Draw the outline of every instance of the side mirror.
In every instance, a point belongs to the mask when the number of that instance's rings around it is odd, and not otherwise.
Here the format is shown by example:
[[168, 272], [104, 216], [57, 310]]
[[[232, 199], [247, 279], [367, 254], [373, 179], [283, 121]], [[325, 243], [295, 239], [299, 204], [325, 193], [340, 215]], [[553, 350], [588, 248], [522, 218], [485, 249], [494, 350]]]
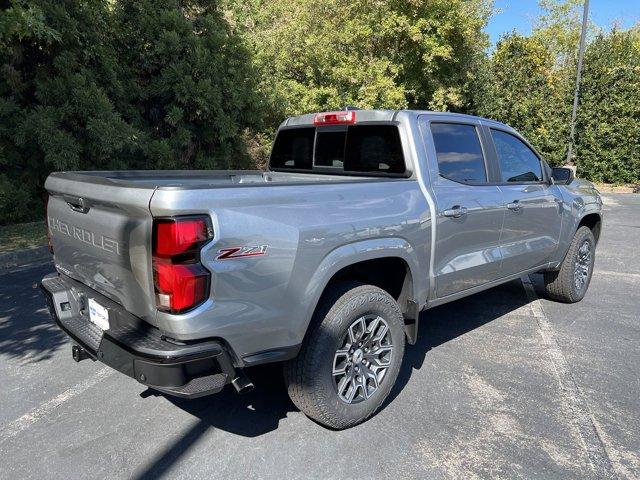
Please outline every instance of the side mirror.
[[552, 170], [552, 177], [555, 184], [564, 185], [568, 185], [573, 181], [575, 177], [572, 169], [568, 168], [560, 167], [553, 167]]

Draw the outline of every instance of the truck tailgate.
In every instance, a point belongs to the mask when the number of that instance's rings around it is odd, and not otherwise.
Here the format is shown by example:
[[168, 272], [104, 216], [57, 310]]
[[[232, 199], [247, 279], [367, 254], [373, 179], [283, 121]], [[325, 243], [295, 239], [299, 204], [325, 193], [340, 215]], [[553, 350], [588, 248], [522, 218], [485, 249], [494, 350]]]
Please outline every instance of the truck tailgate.
[[81, 282], [125, 307], [128, 311], [154, 324], [156, 314], [150, 253], [152, 225], [149, 203], [155, 189], [152, 185], [123, 185], [98, 175], [70, 173], [55, 173], [47, 179], [45, 186], [50, 194], [47, 211], [47, 221], [54, 252], [55, 264], [59, 271]]

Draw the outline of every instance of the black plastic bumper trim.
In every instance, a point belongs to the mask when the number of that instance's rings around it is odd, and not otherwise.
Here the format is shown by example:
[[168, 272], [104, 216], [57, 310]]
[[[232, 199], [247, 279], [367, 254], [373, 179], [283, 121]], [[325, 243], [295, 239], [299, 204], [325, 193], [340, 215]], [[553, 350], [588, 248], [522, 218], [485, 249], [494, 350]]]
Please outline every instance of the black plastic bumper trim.
[[297, 356], [301, 347], [301, 343], [287, 347], [284, 347], [276, 349], [264, 351], [248, 355], [242, 358], [243, 364], [246, 366], [254, 366], [262, 364], [289, 360]]
[[[91, 331], [87, 334], [84, 330], [97, 328], [77, 311], [61, 312], [65, 318], [59, 318], [55, 303], [65, 299], [65, 289], [69, 284], [57, 278], [45, 278], [40, 286], [46, 297], [51, 316], [59, 327], [79, 346], [93, 358], [153, 389], [184, 398], [194, 398], [218, 392], [235, 377], [236, 373], [228, 353], [219, 341], [210, 341], [186, 345], [176, 345], [154, 335], [152, 339], [144, 337], [148, 332], [138, 331], [130, 325], [123, 335], [122, 328], [115, 328], [113, 333], [109, 330], [100, 333], [100, 337], [96, 340], [96, 332]], [[102, 301], [98, 294], [92, 295]]]

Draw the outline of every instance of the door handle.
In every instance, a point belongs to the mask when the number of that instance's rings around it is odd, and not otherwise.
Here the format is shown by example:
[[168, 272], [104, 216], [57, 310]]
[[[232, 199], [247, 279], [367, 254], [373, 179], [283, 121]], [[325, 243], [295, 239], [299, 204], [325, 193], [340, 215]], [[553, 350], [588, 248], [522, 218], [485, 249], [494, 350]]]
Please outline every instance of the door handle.
[[467, 207], [457, 205], [449, 209], [444, 210], [441, 214], [445, 217], [459, 218], [467, 214]]
[[523, 208], [519, 201], [518, 200], [514, 200], [516, 201], [507, 204], [507, 208], [510, 210], [515, 211], [519, 211]]
[[88, 212], [90, 208], [85, 204], [87, 203], [83, 198], [79, 197], [64, 196], [65, 201], [70, 208], [75, 211], [83, 214]]

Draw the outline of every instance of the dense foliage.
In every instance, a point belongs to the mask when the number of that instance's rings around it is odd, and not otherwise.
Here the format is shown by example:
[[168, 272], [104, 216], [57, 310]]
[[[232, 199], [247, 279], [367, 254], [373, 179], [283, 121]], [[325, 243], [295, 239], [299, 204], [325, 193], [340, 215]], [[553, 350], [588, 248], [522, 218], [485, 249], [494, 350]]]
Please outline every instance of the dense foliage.
[[615, 30], [608, 34], [600, 34], [594, 39], [586, 53], [577, 127], [576, 156], [580, 174], [595, 181], [614, 182], [640, 183], [640, 30], [636, 29], [630, 31], [622, 32]]
[[[522, 132], [553, 166], [566, 163], [577, 60], [577, 44], [579, 36], [581, 0], [570, 0], [560, 3], [546, 0], [541, 2], [547, 9], [529, 37], [512, 32], [503, 37], [485, 61], [475, 84], [473, 109], [476, 113], [505, 122]], [[604, 33], [591, 25], [585, 55], [578, 113], [573, 162], [577, 167], [579, 176], [596, 181], [616, 183], [640, 183], [640, 30], [638, 26], [627, 31], [614, 30]]]
[[260, 109], [246, 51], [232, 33], [214, 1], [133, 0], [80, 2], [71, 0], [12, 1], [3, 8], [0, 24], [0, 223], [37, 216], [42, 209], [41, 193], [44, 180], [51, 170], [146, 168], [219, 168], [242, 167], [250, 164], [243, 141], [245, 128], [256, 126]]
[[565, 161], [572, 101], [571, 96], [573, 92], [570, 77], [558, 72], [553, 54], [539, 38], [510, 34], [499, 41], [492, 56], [487, 62], [476, 96], [475, 109], [479, 115], [505, 122], [520, 131], [552, 165], [560, 165]]
[[365, 108], [384, 108], [429, 107], [435, 109], [464, 108], [468, 99], [467, 87], [477, 61], [488, 46], [488, 37], [483, 31], [491, 11], [489, 0], [392, 0], [388, 1], [314, 0], [255, 0], [251, 2], [227, 1], [230, 17], [254, 53], [254, 64], [260, 80], [259, 90], [264, 94], [279, 122], [284, 115], [355, 105]]
[[[247, 0], [0, 0], [0, 224], [40, 217], [44, 179], [52, 170], [144, 168], [241, 168], [263, 163], [275, 128], [284, 117], [305, 112], [341, 108], [348, 104], [379, 108], [425, 108], [475, 113], [505, 121], [523, 132], [552, 164], [563, 164], [566, 154], [580, 20], [580, 0], [541, 0], [544, 10], [531, 35], [506, 34], [491, 52], [484, 28], [492, 10], [492, 0]], [[590, 179], [614, 182], [639, 182], [640, 52], [639, 30], [600, 32], [592, 26], [587, 47], [574, 157], [580, 174]]]

